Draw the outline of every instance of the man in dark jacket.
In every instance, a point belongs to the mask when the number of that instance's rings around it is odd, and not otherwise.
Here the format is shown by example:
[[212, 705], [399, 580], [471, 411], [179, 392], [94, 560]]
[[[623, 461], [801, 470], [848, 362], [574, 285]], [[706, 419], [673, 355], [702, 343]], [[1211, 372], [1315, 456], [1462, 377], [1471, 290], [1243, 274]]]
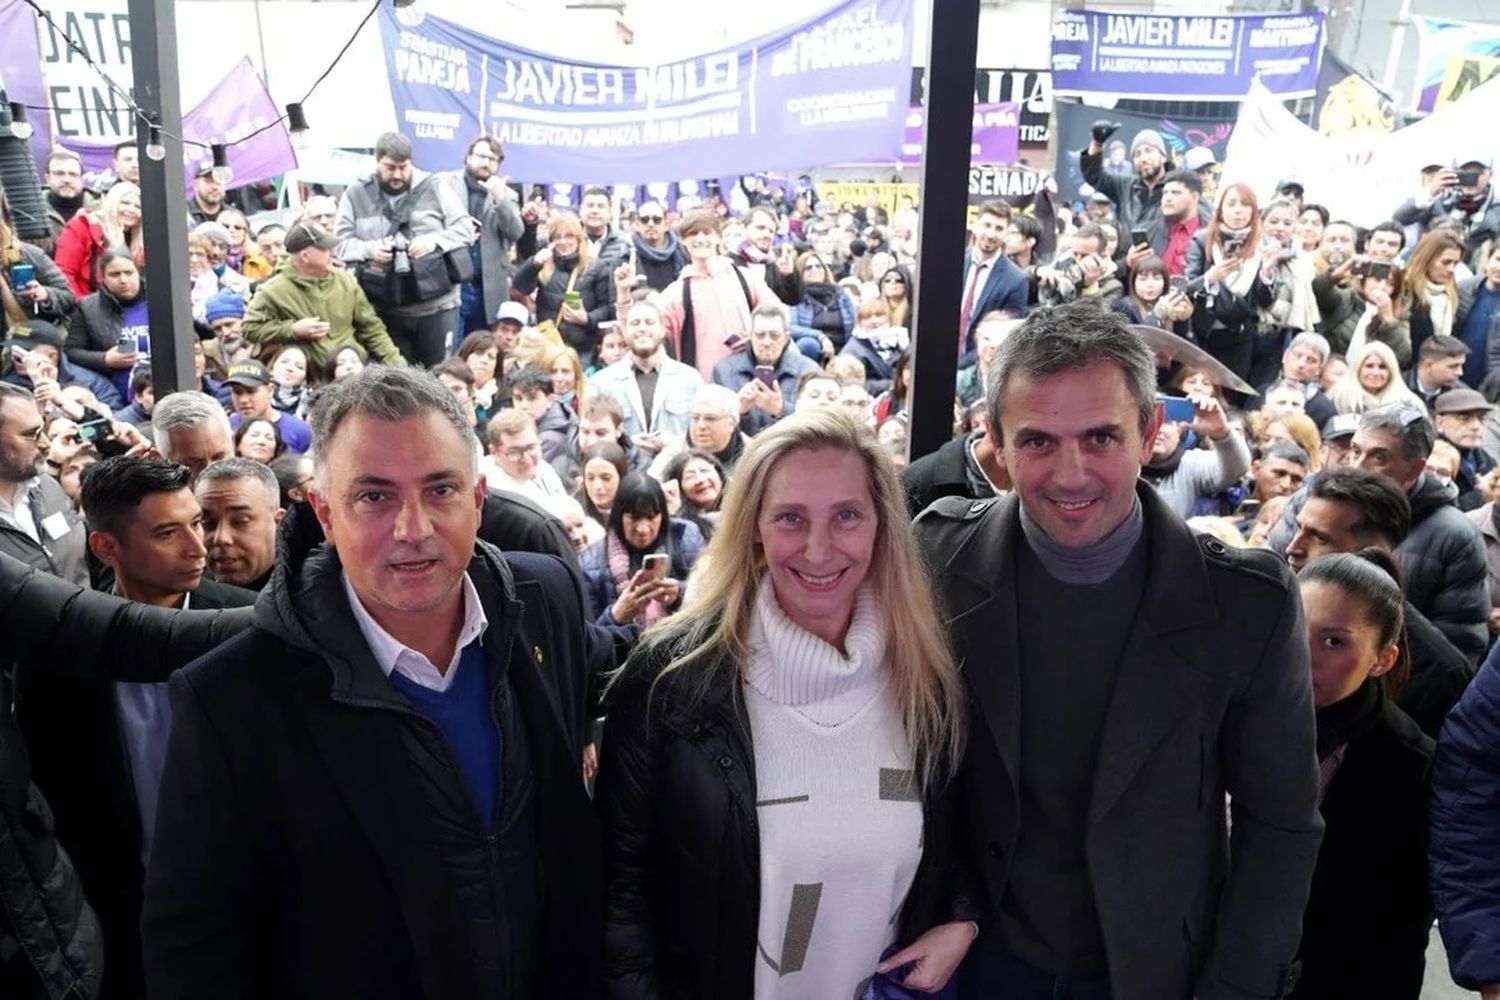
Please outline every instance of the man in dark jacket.
[[1458, 490], [1425, 470], [1425, 463], [1435, 441], [1435, 429], [1425, 411], [1399, 402], [1364, 412], [1351, 445], [1352, 465], [1390, 477], [1406, 493], [1412, 511], [1410, 535], [1394, 550], [1404, 576], [1406, 597], [1462, 652], [1475, 662], [1483, 655], [1489, 640], [1487, 624], [1490, 607], [1484, 546], [1479, 530], [1456, 508]]
[[[17, 681], [16, 714], [32, 760], [34, 780], [47, 796], [55, 814], [57, 835], [76, 865], [87, 897], [99, 917], [106, 950], [104, 994], [113, 998], [144, 997], [139, 930], [145, 859], [150, 852], [157, 794], [171, 717], [165, 684], [110, 683], [101, 678], [75, 678], [42, 670], [25, 672]], [[89, 542], [93, 554], [112, 572], [115, 593], [130, 600], [161, 607], [198, 609], [249, 606], [255, 594], [203, 578], [206, 557], [199, 512], [186, 468], [160, 459], [112, 457], [96, 463], [83, 478], [82, 506], [90, 525]]]
[[985, 430], [976, 430], [965, 436], [946, 442], [935, 451], [912, 462], [902, 472], [901, 477], [906, 493], [908, 511], [914, 519], [925, 509], [942, 497], [955, 496], [978, 500], [992, 499], [1008, 487], [1009, 481], [1000, 463], [993, 441]]
[[49, 573], [81, 585], [87, 585], [85, 528], [58, 482], [41, 470], [47, 451], [44, 424], [31, 391], [0, 382], [0, 551]]
[[786, 306], [770, 301], [756, 308], [752, 314], [748, 347], [738, 349], [716, 364], [711, 381], [738, 393], [741, 413], [738, 425], [744, 434], [753, 435], [794, 410], [799, 383], [804, 374], [820, 370], [818, 364], [805, 356], [791, 341], [789, 316]]
[[[1296, 516], [1298, 530], [1286, 547], [1285, 558], [1296, 573], [1313, 560], [1334, 553], [1355, 553], [1369, 545], [1394, 552], [1409, 534], [1411, 514], [1407, 498], [1391, 478], [1357, 469], [1325, 469], [1310, 481], [1305, 493], [1306, 499]], [[1474, 676], [1473, 664], [1408, 599], [1404, 606], [1408, 653], [1412, 660], [1411, 675], [1403, 688], [1398, 705], [1429, 737], [1436, 738], [1445, 718]]]
[[1452, 482], [1458, 491], [1457, 507], [1464, 512], [1476, 509], [1488, 500], [1481, 487], [1482, 480], [1496, 468], [1497, 460], [1484, 447], [1485, 430], [1489, 414], [1495, 409], [1479, 391], [1461, 386], [1442, 393], [1433, 404], [1435, 426], [1442, 440], [1447, 441], [1459, 452], [1460, 464]]
[[472, 331], [488, 329], [502, 302], [508, 301], [510, 279], [510, 248], [524, 230], [515, 191], [499, 171], [504, 159], [504, 151], [499, 139], [483, 134], [470, 143], [462, 170], [437, 175], [437, 180], [447, 185], [467, 207], [478, 228], [478, 237], [469, 249], [476, 277], [460, 287], [460, 338]]
[[515, 408], [527, 414], [535, 422], [544, 461], [550, 463], [576, 445], [578, 434], [578, 417], [572, 407], [553, 399], [551, 374], [537, 366], [529, 364], [513, 370], [508, 379]]
[[653, 200], [642, 203], [636, 214], [635, 229], [632, 239], [634, 272], [645, 277], [645, 286], [657, 292], [664, 291], [680, 274], [690, 261], [689, 255], [675, 232], [666, 226], [664, 206], [659, 202]]
[[1288, 569], [1267, 552], [1230, 549], [1215, 539], [1196, 537], [1138, 477], [1163, 413], [1155, 403], [1156, 359], [1119, 316], [1081, 302], [1034, 314], [1001, 345], [989, 419], [1016, 491], [1000, 501], [941, 500], [918, 519], [914, 529], [949, 617], [950, 632], [971, 694], [971, 741], [958, 778], [963, 835], [988, 893], [986, 916], [961, 976], [961, 996], [1110, 996], [1117, 1000], [1216, 1000], [1283, 995], [1292, 982], [1300, 925], [1321, 836], [1309, 661], [1297, 590]]
[[266, 996], [591, 997], [597, 995], [602, 922], [600, 847], [594, 815], [579, 774], [589, 684], [597, 667], [577, 579], [553, 558], [500, 552], [475, 540], [484, 497], [469, 416], [431, 374], [374, 366], [327, 389], [314, 413], [316, 486], [309, 498], [330, 545], [312, 550], [291, 543], [256, 606], [252, 628], [173, 678], [173, 721], [142, 924], [147, 982], [154, 1000], [195, 997], [230, 991]]
[[1500, 841], [1500, 647], [1496, 645], [1448, 719], [1439, 738], [1433, 769], [1429, 853], [1433, 899], [1453, 981], [1463, 988], [1481, 992], [1483, 1000], [1500, 996], [1500, 948], [1496, 944], [1496, 927], [1500, 925], [1500, 855], [1494, 848]]
[[1147, 228], [1159, 217], [1163, 180], [1170, 166], [1164, 142], [1159, 133], [1151, 129], [1141, 129], [1131, 140], [1130, 153], [1135, 174], [1128, 176], [1113, 175], [1104, 169], [1104, 145], [1118, 128], [1117, 124], [1099, 120], [1092, 125], [1090, 146], [1079, 153], [1079, 164], [1085, 182], [1108, 196], [1115, 206], [1122, 233]]
[[1492, 182], [1492, 161], [1486, 156], [1471, 157], [1449, 169], [1445, 168], [1423, 176], [1425, 191], [1419, 196], [1407, 200], [1393, 212], [1394, 221], [1404, 226], [1417, 225], [1424, 234], [1442, 220], [1456, 220], [1465, 227], [1465, 259], [1475, 271], [1481, 270], [1480, 253], [1485, 246], [1500, 236], [1500, 201], [1496, 198]]

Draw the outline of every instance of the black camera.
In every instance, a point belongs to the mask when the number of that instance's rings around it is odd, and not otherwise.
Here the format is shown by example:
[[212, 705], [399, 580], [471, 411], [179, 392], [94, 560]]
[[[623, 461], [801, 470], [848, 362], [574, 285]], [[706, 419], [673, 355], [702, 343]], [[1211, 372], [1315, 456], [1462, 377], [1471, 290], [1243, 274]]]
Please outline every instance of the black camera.
[[1478, 187], [1482, 171], [1478, 170], [1472, 170], [1462, 169], [1457, 171], [1457, 182], [1460, 187]]
[[397, 233], [392, 241], [392, 250], [393, 258], [392, 271], [398, 275], [405, 275], [410, 273], [412, 269], [408, 251], [409, 244], [404, 234]]

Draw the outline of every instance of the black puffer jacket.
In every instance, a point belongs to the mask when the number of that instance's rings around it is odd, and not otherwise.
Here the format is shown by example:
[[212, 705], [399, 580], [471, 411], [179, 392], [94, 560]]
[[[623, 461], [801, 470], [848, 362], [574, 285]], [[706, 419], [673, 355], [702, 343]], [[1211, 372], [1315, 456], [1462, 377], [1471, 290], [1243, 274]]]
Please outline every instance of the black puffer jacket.
[[1395, 552], [1404, 575], [1407, 598], [1464, 654], [1477, 662], [1488, 646], [1487, 618], [1490, 608], [1485, 550], [1480, 532], [1456, 507], [1457, 489], [1425, 471], [1409, 495], [1412, 517], [1411, 531]]
[[[642, 648], [626, 665], [622, 678], [611, 692], [596, 795], [604, 830], [606, 869], [605, 995], [616, 1000], [749, 1000], [754, 993], [760, 889], [759, 830], [756, 815], [756, 784], [749, 718], [732, 668], [721, 663], [708, 670], [712, 679], [701, 701], [689, 706], [689, 671], [674, 672], [654, 688], [652, 683], [672, 657], [659, 642]], [[971, 871], [955, 854], [955, 802], [949, 784], [924, 802], [923, 857], [900, 915], [899, 940], [903, 947], [934, 926], [952, 920], [980, 920]]]
[[[511, 286], [513, 292], [528, 295], [535, 291], [535, 314], [537, 323], [549, 320], [555, 322], [565, 342], [587, 360], [593, 356], [600, 334], [598, 324], [614, 317], [613, 269], [606, 261], [596, 260], [580, 270], [576, 280], [572, 280], [572, 272], [559, 264], [555, 264], [550, 279], [542, 284], [540, 267], [532, 257], [521, 264], [512, 279]], [[588, 323], [583, 325], [561, 323], [558, 319], [571, 280], [573, 290], [579, 293], [582, 308], [588, 315]]]
[[248, 611], [179, 614], [90, 591], [0, 553], [0, 634], [5, 635], [4, 657], [23, 666], [6, 665], [0, 676], [0, 737], [0, 998], [77, 1000], [98, 995], [104, 954], [96, 917], [84, 901], [74, 868], [55, 840], [51, 809], [29, 779], [28, 757], [10, 711], [12, 678], [15, 671], [53, 670], [73, 676], [145, 682], [165, 680], [170, 671], [201, 654], [248, 621]]

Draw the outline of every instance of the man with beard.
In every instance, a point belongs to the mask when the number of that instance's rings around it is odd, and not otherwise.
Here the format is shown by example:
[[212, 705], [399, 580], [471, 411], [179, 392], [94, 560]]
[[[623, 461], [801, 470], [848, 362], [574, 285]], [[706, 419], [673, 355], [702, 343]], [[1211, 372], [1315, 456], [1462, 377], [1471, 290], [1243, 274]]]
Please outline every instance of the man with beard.
[[[1191, 397], [1195, 407], [1194, 420], [1190, 423], [1163, 421], [1154, 436], [1148, 461], [1141, 470], [1141, 477], [1155, 488], [1170, 509], [1186, 518], [1200, 500], [1227, 489], [1246, 475], [1251, 465], [1251, 454], [1242, 436], [1230, 428], [1218, 403], [1210, 397]], [[1208, 451], [1194, 446], [1196, 441], [1206, 438], [1210, 444]]]
[[670, 358], [663, 346], [667, 334], [660, 308], [655, 302], [649, 300], [632, 304], [624, 326], [629, 353], [627, 357], [591, 376], [588, 393], [608, 395], [617, 402], [624, 414], [624, 430], [637, 449], [651, 455], [661, 452], [666, 443], [684, 434], [689, 428], [688, 413], [693, 396], [704, 382], [696, 369]]
[[[1156, 216], [1148, 223], [1141, 223], [1137, 228], [1146, 228], [1150, 250], [1160, 257], [1169, 276], [1180, 277], [1185, 274], [1187, 253], [1194, 236], [1203, 223], [1200, 207], [1202, 202], [1202, 181], [1198, 175], [1190, 171], [1174, 171], [1166, 176], [1158, 191]], [[1147, 250], [1138, 247], [1132, 249], [1126, 259], [1132, 264], [1147, 255]]]
[[515, 192], [498, 171], [505, 158], [502, 144], [492, 136], [482, 135], [472, 141], [467, 151], [463, 169], [437, 175], [468, 208], [468, 214], [478, 223], [478, 238], [468, 247], [476, 276], [460, 287], [460, 335], [488, 328], [501, 303], [509, 300], [510, 248], [524, 231]]
[[1136, 134], [1130, 145], [1130, 156], [1135, 172], [1133, 176], [1121, 177], [1108, 173], [1103, 166], [1104, 145], [1120, 125], [1101, 120], [1092, 124], [1090, 146], [1079, 154], [1081, 172], [1086, 183], [1107, 195], [1114, 204], [1123, 231], [1148, 227], [1160, 214], [1163, 182], [1168, 164], [1166, 146], [1159, 133], [1151, 129], [1143, 129]]
[[85, 558], [85, 529], [58, 483], [40, 470], [48, 446], [41, 415], [31, 391], [6, 383], [0, 383], [0, 551], [49, 573], [85, 587], [89, 579]]
[[188, 203], [189, 226], [190, 230], [206, 222], [215, 222], [224, 207], [224, 185], [212, 175], [213, 165], [211, 161], [205, 160], [199, 163], [195, 174], [193, 194]]
[[611, 227], [611, 203], [609, 193], [602, 187], [592, 186], [585, 190], [580, 204], [579, 219], [584, 229], [586, 241], [592, 249], [591, 256], [596, 266], [611, 270], [625, 261], [630, 251], [630, 243]]
[[738, 247], [726, 247], [727, 254], [743, 266], [762, 269], [767, 284], [780, 301], [790, 307], [801, 298], [796, 294], [795, 279], [789, 275], [783, 275], [775, 260], [774, 245], [780, 223], [775, 210], [767, 205], [757, 205], [748, 212], [744, 220], [745, 238]]
[[1015, 318], [1027, 316], [1029, 284], [1026, 275], [1004, 253], [1005, 234], [1010, 215], [1009, 207], [997, 202], [987, 202], [979, 207], [972, 228], [972, 246], [964, 255], [965, 278], [960, 317], [960, 356], [965, 356], [973, 350], [974, 332], [981, 317], [998, 309]]
[[630, 277], [637, 273], [645, 276], [645, 286], [660, 293], [676, 279], [681, 271], [689, 262], [689, 257], [676, 233], [666, 226], [664, 206], [659, 202], [652, 200], [643, 203], [638, 209], [632, 241], [634, 252], [634, 265]]
[[443, 258], [453, 250], [467, 252], [476, 235], [465, 204], [450, 188], [413, 169], [411, 139], [391, 132], [380, 135], [375, 148], [376, 172], [370, 177], [345, 189], [340, 200], [336, 225], [337, 257], [350, 266], [400, 351], [409, 363], [432, 367], [447, 356], [458, 320], [459, 288], [449, 277], [452, 258]]
[[52, 236], [54, 240], [77, 212], [83, 209], [97, 207], [98, 197], [84, 187], [81, 161], [76, 153], [65, 149], [58, 149], [49, 155], [46, 165], [46, 190], [44, 194]]

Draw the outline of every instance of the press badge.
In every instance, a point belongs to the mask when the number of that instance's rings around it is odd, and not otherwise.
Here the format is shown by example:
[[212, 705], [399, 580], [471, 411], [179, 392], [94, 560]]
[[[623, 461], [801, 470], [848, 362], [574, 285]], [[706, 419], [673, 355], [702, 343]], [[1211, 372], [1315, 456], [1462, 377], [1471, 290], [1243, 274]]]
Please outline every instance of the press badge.
[[55, 512], [42, 520], [41, 526], [51, 540], [55, 541], [67, 536], [72, 529], [65, 516], [62, 512]]

